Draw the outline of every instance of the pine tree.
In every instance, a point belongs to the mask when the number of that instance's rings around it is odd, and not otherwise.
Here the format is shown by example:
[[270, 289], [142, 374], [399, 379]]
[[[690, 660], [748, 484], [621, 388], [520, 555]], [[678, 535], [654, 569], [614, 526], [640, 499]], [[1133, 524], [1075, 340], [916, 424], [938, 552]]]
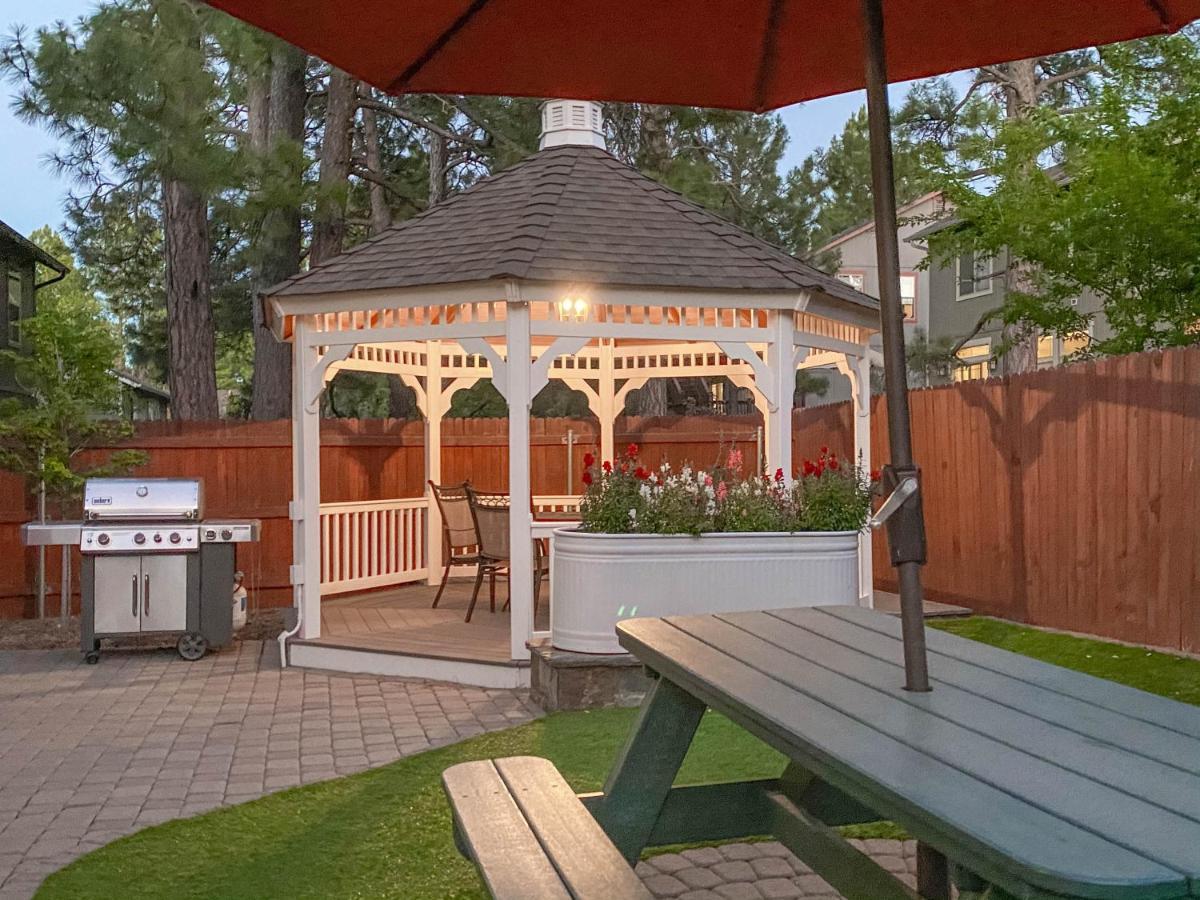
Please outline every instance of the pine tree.
[[74, 206], [83, 217], [121, 192], [137, 197], [130, 207], [155, 209], [160, 220], [169, 382], [177, 418], [212, 418], [217, 415], [214, 326], [210, 294], [209, 204], [233, 168], [221, 121], [220, 86], [209, 35], [212, 10], [180, 0], [129, 0], [125, 3], [102, 6], [74, 28], [61, 24], [38, 32], [32, 45], [20, 31], [4, 46], [0, 64], [22, 87], [17, 111], [27, 120], [49, 127], [66, 145], [56, 163], [88, 186], [88, 193], [75, 196]]

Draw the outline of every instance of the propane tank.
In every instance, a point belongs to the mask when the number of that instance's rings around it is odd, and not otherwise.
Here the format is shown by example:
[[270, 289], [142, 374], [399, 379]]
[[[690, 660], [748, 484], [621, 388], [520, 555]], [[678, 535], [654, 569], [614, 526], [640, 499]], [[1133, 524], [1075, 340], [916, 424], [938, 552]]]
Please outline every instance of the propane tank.
[[247, 607], [248, 593], [244, 585], [244, 573], [237, 570], [234, 574], [234, 582], [232, 594], [232, 628], [235, 633], [245, 626], [247, 618]]

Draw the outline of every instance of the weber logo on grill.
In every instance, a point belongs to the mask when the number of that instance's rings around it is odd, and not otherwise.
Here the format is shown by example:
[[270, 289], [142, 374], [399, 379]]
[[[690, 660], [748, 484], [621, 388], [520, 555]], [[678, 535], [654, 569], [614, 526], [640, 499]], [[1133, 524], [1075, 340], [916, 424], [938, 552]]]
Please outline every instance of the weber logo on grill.
[[89, 499], [92, 506], [99, 505], [112, 505], [112, 497], [93, 497]]

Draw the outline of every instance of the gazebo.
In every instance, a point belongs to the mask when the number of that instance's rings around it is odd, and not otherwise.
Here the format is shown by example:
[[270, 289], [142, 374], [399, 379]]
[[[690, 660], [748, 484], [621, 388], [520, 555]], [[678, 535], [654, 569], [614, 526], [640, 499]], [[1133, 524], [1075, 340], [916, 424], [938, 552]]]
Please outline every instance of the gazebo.
[[[414, 390], [425, 422], [426, 480], [441, 478], [441, 424], [454, 393], [488, 377], [507, 401], [511, 547], [529, 543], [534, 526], [530, 493], [529, 414], [532, 399], [553, 379], [583, 393], [599, 422], [601, 455], [614, 456], [614, 423], [629, 392], [657, 377], [723, 376], [750, 390], [764, 418], [766, 468], [792, 473], [791, 424], [796, 369], [835, 366], [853, 384], [855, 454], [869, 467], [870, 338], [879, 328], [878, 302], [705, 210], [616, 159], [606, 151], [599, 103], [558, 99], [543, 104], [541, 148], [525, 160], [324, 263], [271, 288], [264, 296], [268, 320], [279, 339], [293, 344], [293, 587], [301, 643], [320, 639], [322, 577], [348, 549], [321, 518], [319, 403], [325, 384], [340, 369], [396, 374]], [[427, 578], [435, 579], [441, 568], [441, 523], [429, 497], [415, 503], [420, 512], [365, 531], [354, 549], [361, 559], [385, 560], [398, 544], [423, 552]], [[509, 649], [512, 661], [527, 660], [534, 631], [532, 560], [515, 553], [510, 575]], [[382, 671], [487, 683], [474, 669], [426, 671], [418, 664]], [[860, 598], [871, 603], [870, 536], [860, 540]], [[346, 669], [362, 667], [347, 657]]]

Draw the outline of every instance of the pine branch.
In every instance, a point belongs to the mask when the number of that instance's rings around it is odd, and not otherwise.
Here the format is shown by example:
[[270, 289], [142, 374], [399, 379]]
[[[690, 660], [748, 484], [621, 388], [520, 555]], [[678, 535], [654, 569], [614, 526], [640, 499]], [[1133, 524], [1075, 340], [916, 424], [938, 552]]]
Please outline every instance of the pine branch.
[[1083, 77], [1099, 70], [1099, 66], [1094, 63], [1043, 78], [1036, 85], [1036, 91], [1038, 95], [1044, 94], [1056, 85]]

